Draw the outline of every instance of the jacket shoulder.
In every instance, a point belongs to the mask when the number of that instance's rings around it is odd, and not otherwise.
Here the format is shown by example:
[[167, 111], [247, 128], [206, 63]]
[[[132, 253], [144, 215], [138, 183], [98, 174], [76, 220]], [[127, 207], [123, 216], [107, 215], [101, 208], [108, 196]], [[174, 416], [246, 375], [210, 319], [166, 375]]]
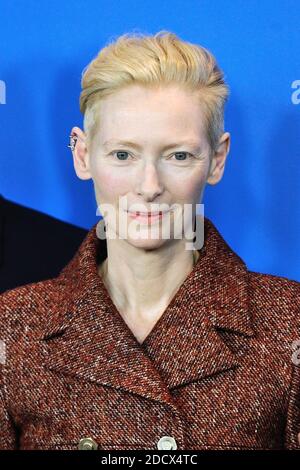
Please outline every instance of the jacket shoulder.
[[264, 325], [275, 335], [284, 335], [293, 337], [297, 334], [300, 339], [300, 282], [282, 276], [278, 276], [270, 274], [259, 273], [252, 271], [248, 271], [249, 277], [249, 296], [250, 308], [255, 322], [259, 325]]
[[255, 287], [259, 288], [259, 287], [268, 289], [280, 289], [284, 288], [289, 290], [288, 291], [294, 290], [295, 292], [300, 291], [300, 282], [286, 277], [270, 274], [261, 273], [249, 270], [248, 271], [249, 277], [251, 281]]
[[56, 305], [62, 301], [61, 296], [63, 292], [61, 279], [59, 277], [24, 285], [6, 291], [0, 295], [0, 332], [4, 335], [5, 330], [9, 336], [15, 332], [16, 335], [20, 325], [21, 329], [31, 326], [35, 327], [47, 319]]
[[281, 299], [288, 301], [295, 297], [295, 295], [299, 302], [300, 290], [300, 282], [290, 279], [286, 277], [269, 274], [260, 273], [252, 271], [248, 271], [250, 284], [250, 288], [255, 292], [264, 296], [271, 295], [280, 294]]

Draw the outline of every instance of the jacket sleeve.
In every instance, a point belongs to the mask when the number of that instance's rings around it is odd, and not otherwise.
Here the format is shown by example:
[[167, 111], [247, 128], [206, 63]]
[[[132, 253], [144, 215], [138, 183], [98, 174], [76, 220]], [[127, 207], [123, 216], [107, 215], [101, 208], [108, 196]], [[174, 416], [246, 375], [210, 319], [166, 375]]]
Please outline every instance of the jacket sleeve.
[[296, 449], [300, 450], [300, 444], [299, 440], [300, 434], [300, 365], [293, 364], [292, 376], [290, 389], [289, 394], [289, 398], [287, 414], [287, 418], [285, 434], [285, 449]]
[[[0, 328], [0, 446], [0, 450], [12, 450], [17, 449], [17, 444], [18, 439], [17, 437], [16, 428], [12, 419], [9, 413], [6, 401], [5, 392], [5, 369], [6, 365], [5, 342], [4, 338], [6, 336], [2, 330], [2, 328]], [[3, 325], [3, 317], [1, 314], [1, 307], [0, 309], [0, 327]]]
[[8, 413], [5, 405], [5, 401], [3, 395], [3, 391], [1, 387], [0, 394], [0, 450], [12, 450], [17, 449], [16, 437], [14, 425]]

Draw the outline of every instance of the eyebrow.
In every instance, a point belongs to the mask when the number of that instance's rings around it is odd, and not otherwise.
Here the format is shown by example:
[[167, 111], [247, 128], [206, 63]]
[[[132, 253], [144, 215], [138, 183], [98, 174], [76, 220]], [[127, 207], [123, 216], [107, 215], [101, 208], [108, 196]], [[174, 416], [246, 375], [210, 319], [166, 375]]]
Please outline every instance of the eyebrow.
[[[126, 146], [134, 148], [141, 151], [142, 147], [140, 145], [131, 141], [123, 140], [119, 140], [110, 139], [112, 140], [108, 140], [103, 143], [103, 147], [107, 148], [111, 145], [117, 145]], [[162, 146], [162, 150], [170, 150], [168, 149], [179, 147], [183, 145], [187, 145], [193, 147], [201, 147], [198, 141], [192, 140], [183, 140], [185, 141], [174, 142], [176, 143], [171, 143], [163, 147]]]

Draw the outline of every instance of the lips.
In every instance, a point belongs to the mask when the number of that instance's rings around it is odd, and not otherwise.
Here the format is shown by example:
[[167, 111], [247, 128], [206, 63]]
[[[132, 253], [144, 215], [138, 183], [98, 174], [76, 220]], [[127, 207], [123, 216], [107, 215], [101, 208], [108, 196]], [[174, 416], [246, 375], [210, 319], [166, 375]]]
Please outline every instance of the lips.
[[131, 211], [127, 211], [129, 215], [131, 218], [139, 221], [144, 224], [145, 223], [154, 223], [163, 219], [164, 215], [164, 214], [169, 211], [144, 212], [136, 211], [135, 212]]
[[154, 216], [161, 215], [165, 212], [161, 211], [157, 212], [135, 212], [127, 211], [131, 214], [134, 215], [138, 215], [146, 217], [148, 216], [149, 217]]

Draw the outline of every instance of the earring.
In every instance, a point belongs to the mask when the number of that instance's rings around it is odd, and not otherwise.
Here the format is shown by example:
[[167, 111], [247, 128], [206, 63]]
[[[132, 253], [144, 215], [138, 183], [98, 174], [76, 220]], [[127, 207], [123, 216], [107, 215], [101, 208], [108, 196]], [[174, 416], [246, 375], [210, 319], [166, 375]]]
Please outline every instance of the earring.
[[68, 136], [70, 137], [70, 142], [68, 146], [70, 148], [71, 148], [72, 151], [74, 151], [77, 140], [77, 137], [72, 135]]

